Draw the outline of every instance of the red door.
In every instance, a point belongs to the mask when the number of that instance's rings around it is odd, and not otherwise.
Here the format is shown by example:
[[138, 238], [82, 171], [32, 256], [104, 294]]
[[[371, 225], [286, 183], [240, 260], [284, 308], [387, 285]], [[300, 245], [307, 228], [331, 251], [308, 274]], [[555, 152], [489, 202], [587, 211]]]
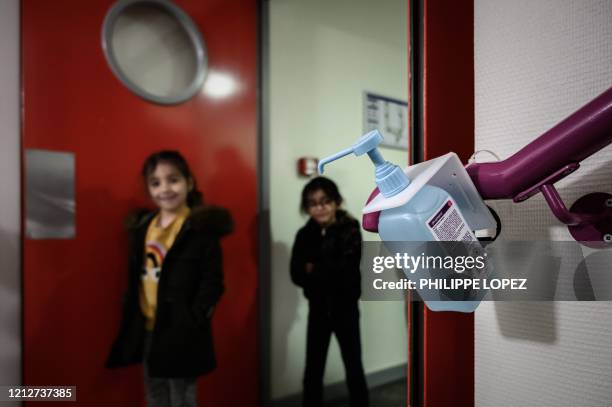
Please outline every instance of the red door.
[[223, 242], [226, 290], [214, 319], [215, 344], [219, 369], [200, 380], [200, 403], [209, 406], [254, 406], [258, 399], [257, 333], [256, 204], [256, 161], [257, 9], [255, 0], [177, 0], [176, 4], [189, 14], [199, 28], [206, 43], [210, 70], [230, 74], [239, 84], [233, 96], [225, 99], [212, 99], [201, 93], [186, 103], [174, 106], [159, 106], [140, 99], [123, 86], [107, 66], [101, 47], [101, 25], [113, 0], [22, 0], [23, 147], [75, 153], [76, 238], [66, 240], [24, 240], [24, 385], [77, 385], [77, 406], [144, 406], [142, 370], [138, 367], [110, 371], [104, 368], [104, 362], [118, 328], [121, 295], [126, 286], [126, 238], [122, 220], [131, 209], [147, 204], [138, 174], [144, 158], [155, 150], [170, 148], [182, 151], [190, 163], [207, 202], [229, 207], [235, 219], [236, 231]]

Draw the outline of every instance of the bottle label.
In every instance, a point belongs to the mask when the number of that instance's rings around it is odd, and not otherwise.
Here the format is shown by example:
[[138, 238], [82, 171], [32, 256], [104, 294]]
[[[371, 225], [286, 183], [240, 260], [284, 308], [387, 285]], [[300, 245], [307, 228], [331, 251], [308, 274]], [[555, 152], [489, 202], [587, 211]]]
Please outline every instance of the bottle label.
[[[454, 257], [469, 256], [473, 258], [481, 257], [485, 259], [486, 255], [485, 250], [467, 224], [456, 203], [452, 198], [448, 198], [442, 206], [436, 211], [434, 215], [427, 220], [427, 226], [437, 241], [450, 242], [457, 242], [455, 243], [444, 243], [443, 248], [447, 255]], [[486, 261], [483, 269], [476, 266], [471, 268], [467, 267], [461, 273], [466, 278], [488, 278], [491, 274], [492, 268]], [[470, 291], [466, 293], [467, 298], [473, 298], [474, 293]]]
[[455, 241], [468, 242], [477, 241], [477, 239], [472, 231], [471, 231], [453, 199], [447, 199], [443, 205], [427, 221], [427, 226], [437, 241]]

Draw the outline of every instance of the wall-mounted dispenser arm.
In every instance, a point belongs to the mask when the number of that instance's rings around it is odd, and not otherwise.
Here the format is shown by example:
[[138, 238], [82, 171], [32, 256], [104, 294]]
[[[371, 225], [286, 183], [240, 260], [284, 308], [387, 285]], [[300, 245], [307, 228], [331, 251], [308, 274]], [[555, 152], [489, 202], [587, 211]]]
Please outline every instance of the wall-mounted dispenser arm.
[[467, 166], [466, 170], [484, 199], [512, 199], [522, 201], [539, 192], [539, 188], [533, 189], [549, 177], [556, 175], [555, 179], [549, 179], [547, 183], [554, 183], [578, 168], [577, 164], [591, 155], [612, 143], [612, 87], [603, 93], [513, 155], [504, 161], [488, 163], [474, 163]]
[[612, 244], [612, 195], [608, 193], [594, 193], [581, 197], [568, 211], [554, 186], [556, 182], [578, 169], [581, 161], [612, 143], [612, 87], [607, 90], [510, 157], [498, 162], [469, 164], [466, 169], [483, 199], [512, 199], [516, 202], [522, 202], [541, 191], [554, 215], [567, 226], [574, 239], [596, 247]]

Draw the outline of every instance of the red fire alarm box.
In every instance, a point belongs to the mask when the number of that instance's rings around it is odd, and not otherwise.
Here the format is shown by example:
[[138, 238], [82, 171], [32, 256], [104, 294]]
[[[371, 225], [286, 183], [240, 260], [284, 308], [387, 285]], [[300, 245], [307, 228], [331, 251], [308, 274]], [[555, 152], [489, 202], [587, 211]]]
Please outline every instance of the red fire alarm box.
[[297, 167], [299, 176], [308, 177], [313, 176], [317, 174], [318, 159], [313, 157], [302, 157], [298, 159]]

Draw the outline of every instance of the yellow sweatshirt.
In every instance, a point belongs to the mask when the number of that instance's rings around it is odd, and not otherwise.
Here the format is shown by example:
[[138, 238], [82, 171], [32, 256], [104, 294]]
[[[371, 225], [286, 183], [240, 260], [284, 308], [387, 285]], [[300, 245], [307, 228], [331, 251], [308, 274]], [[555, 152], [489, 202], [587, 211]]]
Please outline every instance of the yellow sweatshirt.
[[143, 270], [141, 276], [141, 281], [139, 295], [140, 308], [145, 318], [145, 329], [150, 331], [154, 329], [157, 300], [158, 283], [161, 272], [163, 262], [167, 253], [170, 249], [183, 224], [191, 210], [186, 206], [179, 211], [179, 212], [173, 221], [164, 228], [159, 225], [160, 217], [158, 213], [151, 222], [147, 230], [145, 241], [145, 248]]

